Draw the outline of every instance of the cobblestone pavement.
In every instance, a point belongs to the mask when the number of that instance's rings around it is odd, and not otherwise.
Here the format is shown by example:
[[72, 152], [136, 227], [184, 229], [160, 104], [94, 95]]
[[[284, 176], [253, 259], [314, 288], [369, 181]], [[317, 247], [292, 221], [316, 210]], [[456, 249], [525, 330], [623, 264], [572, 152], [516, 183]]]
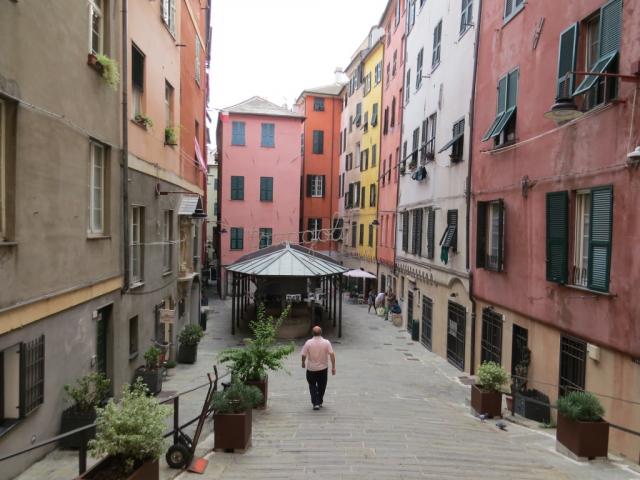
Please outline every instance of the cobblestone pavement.
[[[493, 421], [482, 422], [470, 414], [468, 405], [469, 387], [460, 384], [461, 372], [416, 342], [412, 342], [406, 332], [366, 312], [366, 306], [344, 304], [343, 339], [330, 332], [326, 335], [333, 342], [337, 358], [337, 376], [329, 378], [324, 409], [313, 412], [299, 355], [302, 342], [297, 342], [297, 351], [287, 362], [290, 373], [280, 372], [270, 374], [268, 410], [254, 412], [252, 447], [244, 454], [212, 453], [212, 424], [208, 419], [198, 451], [210, 461], [205, 475], [183, 474], [168, 468], [162, 458], [161, 478], [233, 480], [238, 479], [405, 479], [422, 478], [445, 479], [639, 479], [634, 467], [619, 461], [579, 463], [556, 453], [554, 431], [529, 429], [509, 422], [507, 431], [498, 430]], [[243, 334], [230, 335], [230, 301], [211, 301], [208, 330], [200, 346], [196, 365], [178, 365], [163, 388], [163, 396], [190, 388], [204, 381], [221, 349], [240, 343]], [[56, 451], [18, 477], [22, 480], [73, 478], [77, 463], [75, 454]], [[181, 419], [193, 418], [201, 409], [204, 391], [200, 390], [186, 397], [180, 406]]]

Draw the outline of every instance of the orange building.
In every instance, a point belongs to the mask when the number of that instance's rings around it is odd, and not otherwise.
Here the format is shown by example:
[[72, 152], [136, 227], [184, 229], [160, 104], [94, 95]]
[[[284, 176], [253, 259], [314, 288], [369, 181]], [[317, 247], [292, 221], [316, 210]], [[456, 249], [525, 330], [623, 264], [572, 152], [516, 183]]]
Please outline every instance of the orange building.
[[300, 95], [296, 104], [296, 110], [305, 116], [301, 145], [303, 160], [301, 199], [301, 241], [305, 246], [331, 254], [337, 251], [337, 243], [332, 236], [333, 223], [338, 220], [339, 166], [341, 141], [340, 130], [340, 121], [342, 109], [342, 100], [340, 95], [343, 85], [338, 82], [330, 85], [304, 90]]

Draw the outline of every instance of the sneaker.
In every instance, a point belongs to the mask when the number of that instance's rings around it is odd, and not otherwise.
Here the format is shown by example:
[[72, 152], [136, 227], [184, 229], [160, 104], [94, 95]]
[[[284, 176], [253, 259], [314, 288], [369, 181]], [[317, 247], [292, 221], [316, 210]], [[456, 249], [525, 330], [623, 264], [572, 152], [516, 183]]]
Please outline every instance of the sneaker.
[[320, 408], [320, 406], [318, 405], [314, 405], [313, 408], [313, 410], [319, 410]]
[[317, 406], [321, 409], [324, 407], [322, 406], [324, 405], [320, 404]]

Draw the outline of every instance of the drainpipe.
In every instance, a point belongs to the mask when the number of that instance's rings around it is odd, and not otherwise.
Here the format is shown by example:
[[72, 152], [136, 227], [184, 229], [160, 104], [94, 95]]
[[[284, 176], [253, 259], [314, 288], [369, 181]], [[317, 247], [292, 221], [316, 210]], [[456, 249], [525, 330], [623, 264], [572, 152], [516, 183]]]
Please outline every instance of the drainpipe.
[[[470, 235], [471, 189], [471, 180], [472, 168], [473, 148], [469, 148], [468, 170], [466, 186], [466, 269], [469, 273], [469, 295], [472, 306], [471, 319], [471, 350], [470, 375], [475, 375], [476, 332], [476, 312], [477, 308], [473, 293], [473, 274], [470, 268], [469, 251], [470, 253]], [[478, 1], [478, 11], [476, 24], [476, 28], [474, 52], [474, 63], [472, 92], [469, 111], [469, 127], [470, 147], [473, 147], [474, 117], [474, 110], [478, 63], [478, 56], [480, 33], [480, 25], [482, 10], [482, 1]]]
[[122, 190], [123, 216], [123, 222], [122, 222], [124, 246], [124, 280], [123, 293], [128, 292], [130, 281], [130, 261], [128, 211], [129, 206], [128, 163], [128, 85], [128, 35], [127, 20], [128, 0], [122, 0], [122, 73], [121, 77], [122, 99]]

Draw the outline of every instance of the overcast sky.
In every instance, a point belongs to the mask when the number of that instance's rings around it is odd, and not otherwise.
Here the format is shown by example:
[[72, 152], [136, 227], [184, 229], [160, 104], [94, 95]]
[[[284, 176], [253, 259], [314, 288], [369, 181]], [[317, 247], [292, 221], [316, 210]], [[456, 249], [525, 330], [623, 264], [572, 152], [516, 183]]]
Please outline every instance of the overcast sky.
[[[255, 95], [261, 96], [279, 105], [286, 103], [291, 106], [303, 89], [332, 83], [335, 77], [334, 72], [336, 67], [346, 68], [351, 56], [372, 26], [377, 25], [388, 0], [213, 0], [212, 7], [211, 88], [210, 107], [224, 108], [238, 103]], [[215, 141], [215, 123], [217, 119], [217, 111], [212, 111], [212, 141]]]

